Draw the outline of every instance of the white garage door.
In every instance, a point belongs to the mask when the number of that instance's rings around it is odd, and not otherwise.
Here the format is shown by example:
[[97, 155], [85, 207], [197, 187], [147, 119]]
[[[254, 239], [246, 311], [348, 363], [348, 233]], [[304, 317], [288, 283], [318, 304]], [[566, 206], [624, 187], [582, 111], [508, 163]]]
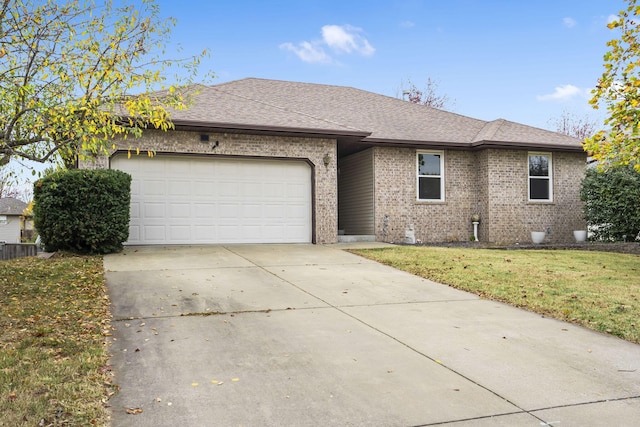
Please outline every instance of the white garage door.
[[111, 168], [124, 171], [132, 175], [130, 223], [130, 235], [126, 244], [202, 244], [225, 243], [311, 243], [311, 170], [309, 165], [302, 161], [268, 160], [167, 156], [159, 155], [152, 158], [145, 156], [132, 156], [129, 160], [126, 154], [117, 154], [111, 161]]

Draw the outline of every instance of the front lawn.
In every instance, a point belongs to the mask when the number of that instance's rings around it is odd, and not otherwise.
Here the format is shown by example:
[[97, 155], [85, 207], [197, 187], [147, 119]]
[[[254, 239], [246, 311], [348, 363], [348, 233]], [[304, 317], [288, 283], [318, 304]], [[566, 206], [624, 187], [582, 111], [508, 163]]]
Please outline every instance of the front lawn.
[[108, 425], [108, 412], [104, 405], [109, 391], [109, 371], [105, 337], [108, 333], [110, 316], [104, 286], [102, 257], [64, 255], [49, 259], [23, 258], [0, 262], [0, 426], [75, 426]]
[[576, 323], [595, 330], [612, 334], [632, 342], [640, 343], [640, 256], [629, 254], [568, 250], [502, 250], [430, 247], [399, 246], [388, 248], [351, 251], [363, 256], [428, 279], [477, 294], [485, 298], [504, 302], [548, 316]]

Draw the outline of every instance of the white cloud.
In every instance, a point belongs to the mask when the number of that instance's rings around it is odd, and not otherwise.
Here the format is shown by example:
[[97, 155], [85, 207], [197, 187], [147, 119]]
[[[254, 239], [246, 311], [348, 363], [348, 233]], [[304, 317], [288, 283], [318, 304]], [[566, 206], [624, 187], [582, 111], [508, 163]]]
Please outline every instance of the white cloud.
[[333, 50], [339, 53], [347, 53], [356, 52], [366, 56], [374, 55], [375, 50], [370, 44], [367, 39], [360, 35], [362, 29], [348, 25], [341, 26], [335, 25], [326, 25], [322, 27], [322, 33], [323, 41]]
[[614, 14], [610, 15], [609, 15], [607, 19], [607, 24], [609, 24], [613, 22], [618, 20], [620, 18], [616, 15], [612, 15]]
[[304, 41], [295, 45], [289, 42], [283, 43], [279, 46], [281, 49], [290, 51], [296, 54], [302, 61], [310, 63], [322, 63], [326, 64], [335, 62], [331, 56], [326, 53], [325, 47], [338, 54], [349, 54], [356, 53], [366, 56], [370, 56], [375, 53], [375, 49], [364, 36], [361, 35], [362, 29], [348, 25], [326, 25], [321, 28], [322, 39], [313, 41]]
[[296, 54], [302, 61], [310, 63], [331, 63], [332, 61], [331, 57], [325, 53], [324, 49], [316, 44], [304, 41], [297, 45], [297, 46], [289, 42], [283, 43], [279, 46], [282, 49], [290, 51]]
[[572, 28], [576, 26], [577, 25], [577, 21], [570, 17], [566, 17], [564, 18], [563, 19], [563, 24], [568, 28]]
[[576, 86], [569, 84], [557, 87], [556, 87], [553, 93], [544, 95], [537, 96], [537, 101], [565, 101], [577, 96], [587, 96], [589, 91], [589, 90], [580, 89]]

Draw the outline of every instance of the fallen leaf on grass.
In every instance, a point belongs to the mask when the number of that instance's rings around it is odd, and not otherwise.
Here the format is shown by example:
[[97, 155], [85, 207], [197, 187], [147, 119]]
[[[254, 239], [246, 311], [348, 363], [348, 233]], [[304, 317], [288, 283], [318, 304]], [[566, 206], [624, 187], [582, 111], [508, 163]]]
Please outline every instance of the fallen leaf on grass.
[[102, 374], [109, 372], [112, 370], [112, 366], [111, 365], [107, 365], [99, 368], [98, 372]]

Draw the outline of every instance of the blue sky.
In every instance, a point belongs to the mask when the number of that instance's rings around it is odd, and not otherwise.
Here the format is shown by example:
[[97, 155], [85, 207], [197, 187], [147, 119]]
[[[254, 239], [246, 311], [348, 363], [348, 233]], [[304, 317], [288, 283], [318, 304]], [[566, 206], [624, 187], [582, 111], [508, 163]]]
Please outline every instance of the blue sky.
[[[605, 26], [627, 4], [622, 0], [440, 0], [337, 1], [333, 0], [275, 1], [156, 0], [162, 17], [178, 19], [166, 55], [173, 58], [190, 54], [197, 54], [207, 47], [212, 55], [201, 64], [204, 72], [212, 71], [216, 76], [212, 84], [253, 77], [347, 86], [395, 97], [401, 94], [402, 83], [410, 80], [421, 89], [429, 77], [438, 84], [438, 93], [448, 96], [453, 102], [451, 111], [483, 120], [505, 119], [554, 130], [553, 119], [557, 119], [563, 111], [601, 123], [604, 115], [588, 105], [589, 93], [604, 69], [602, 64], [607, 42], [618, 34]], [[31, 178], [27, 170], [22, 176]]]
[[438, 83], [438, 92], [454, 100], [453, 112], [485, 120], [501, 118], [545, 128], [554, 128], [549, 121], [561, 115], [563, 111], [601, 121], [603, 116], [588, 105], [589, 92], [603, 71], [602, 60], [607, 41], [617, 35], [605, 26], [626, 4], [621, 0], [497, 0], [285, 1], [192, 1], [158, 0], [162, 16], [174, 16], [178, 21], [172, 36], [172, 43], [180, 44], [188, 52], [197, 52], [204, 48], [210, 49], [212, 55], [203, 64], [203, 70], [211, 70], [216, 74], [213, 84], [250, 77], [350, 86], [390, 96], [398, 96], [403, 81], [410, 80], [421, 89], [429, 77]]

